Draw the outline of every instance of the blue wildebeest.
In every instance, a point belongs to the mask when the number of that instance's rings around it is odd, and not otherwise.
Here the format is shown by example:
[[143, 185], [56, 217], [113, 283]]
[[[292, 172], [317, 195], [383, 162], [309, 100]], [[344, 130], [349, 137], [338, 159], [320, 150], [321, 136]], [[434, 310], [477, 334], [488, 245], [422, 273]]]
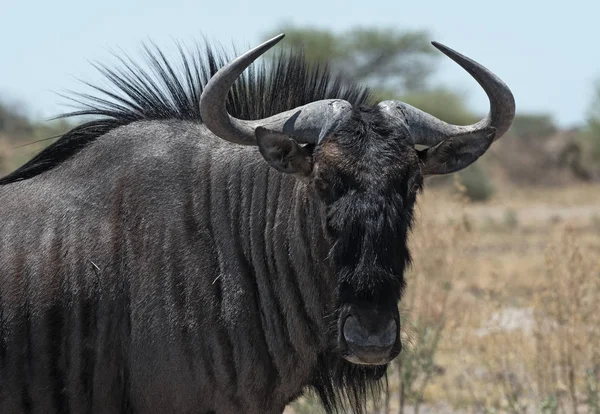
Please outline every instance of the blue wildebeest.
[[96, 88], [108, 98], [84, 95], [83, 109], [73, 114], [99, 116], [67, 133], [18, 170], [0, 180], [0, 412], [5, 413], [242, 413], [277, 413], [307, 389], [314, 389], [330, 412], [350, 405], [354, 412], [364, 411], [366, 397], [381, 383], [388, 363], [401, 351], [398, 304], [405, 284], [403, 274], [410, 258], [407, 242], [415, 201], [425, 175], [453, 173], [476, 161], [509, 127], [515, 114], [514, 98], [505, 84], [481, 65], [440, 44], [433, 44], [470, 73], [486, 91], [492, 105], [488, 117], [471, 126], [450, 125], [398, 100], [373, 104], [367, 90], [354, 85], [344, 85], [324, 68], [309, 68], [299, 55], [280, 54], [267, 66], [248, 66], [281, 39], [281, 35], [228, 62], [208, 48], [192, 59], [182, 53], [181, 77], [160, 51], [147, 49], [151, 71], [126, 61], [120, 70], [101, 68], [115, 89]]

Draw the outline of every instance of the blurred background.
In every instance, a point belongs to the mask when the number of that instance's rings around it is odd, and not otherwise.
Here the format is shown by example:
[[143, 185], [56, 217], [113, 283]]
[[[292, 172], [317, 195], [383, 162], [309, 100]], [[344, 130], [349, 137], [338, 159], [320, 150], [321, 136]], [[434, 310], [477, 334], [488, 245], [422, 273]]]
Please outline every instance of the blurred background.
[[[369, 85], [380, 99], [401, 99], [451, 123], [466, 124], [483, 117], [488, 109], [487, 97], [471, 77], [429, 44], [434, 39], [486, 65], [510, 86], [517, 101], [517, 115], [511, 130], [472, 167], [448, 177], [429, 179], [418, 205], [418, 223], [411, 238], [415, 260], [409, 275], [407, 292], [401, 306], [406, 348], [389, 370], [389, 391], [371, 412], [416, 413], [600, 413], [600, 132], [600, 49], [599, 2], [576, 0], [560, 3], [507, 0], [497, 4], [478, 1], [381, 2], [330, 1], [273, 2], [159, 0], [82, 2], [59, 0], [51, 2], [12, 2], [3, 4], [0, 19], [0, 176], [11, 172], [79, 120], [50, 121], [52, 117], [70, 110], [62, 93], [92, 91], [82, 81], [103, 85], [104, 80], [91, 63], [118, 64], [117, 56], [130, 56], [140, 63], [142, 42], [153, 41], [168, 55], [177, 56], [176, 41], [188, 45], [205, 40], [244, 50], [281, 31], [288, 34], [279, 47], [304, 48], [308, 60], [326, 63], [349, 79]], [[290, 413], [319, 413], [321, 409], [310, 395], [287, 408]]]

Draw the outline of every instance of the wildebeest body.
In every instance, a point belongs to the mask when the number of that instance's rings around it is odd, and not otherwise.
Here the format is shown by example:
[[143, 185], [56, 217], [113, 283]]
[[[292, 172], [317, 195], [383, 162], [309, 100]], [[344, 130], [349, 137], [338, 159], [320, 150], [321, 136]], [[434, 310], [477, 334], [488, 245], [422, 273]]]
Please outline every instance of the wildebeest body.
[[[84, 412], [90, 407], [126, 407], [137, 412], [193, 412], [202, 406], [206, 411], [265, 412], [268, 406], [279, 412], [288, 401], [262, 401], [263, 406], [252, 407], [243, 395], [294, 395], [301, 392], [317, 360], [316, 350], [326, 348], [318, 334], [324, 330], [323, 308], [330, 282], [325, 264], [326, 246], [314, 241], [323, 239], [320, 208], [301, 195], [308, 189], [298, 181], [267, 167], [255, 148], [236, 146], [209, 136], [203, 126], [190, 123], [151, 121], [121, 127], [100, 138], [74, 158], [37, 178], [0, 187], [2, 230], [0, 259], [3, 324], [2, 382], [1, 412], [18, 412], [28, 403], [35, 412], [51, 412], [68, 403], [73, 412]], [[36, 387], [48, 388], [46, 395], [36, 392]], [[98, 389], [107, 389], [106, 396], [92, 391]], [[25, 231], [19, 226], [26, 221], [31, 223]], [[14, 350], [27, 344], [21, 355]], [[203, 405], [214, 400], [215, 408]], [[10, 190], [14, 197], [3, 197]], [[24, 370], [22, 357], [28, 361]]]
[[[183, 56], [183, 72], [179, 77], [161, 53], [148, 52], [153, 74], [127, 62], [122, 70], [101, 69], [119, 92], [98, 88], [108, 99], [83, 95], [83, 109], [70, 115], [100, 116], [72, 129], [17, 170], [0, 180], [0, 412], [213, 413], [278, 413], [308, 388], [315, 390], [328, 413], [350, 407], [356, 414], [364, 413], [368, 396], [378, 394], [388, 364], [401, 351], [399, 303], [405, 284], [404, 272], [411, 260], [407, 242], [416, 198], [426, 175], [451, 173], [472, 164], [509, 127], [514, 115], [514, 98], [504, 83], [481, 65], [443, 46], [435, 45], [479, 81], [490, 98], [490, 114], [477, 124], [455, 127], [394, 99], [373, 105], [367, 89], [340, 82], [325, 69], [310, 67], [297, 55], [280, 55], [256, 73], [239, 77], [249, 64], [281, 39], [280, 35], [222, 66], [209, 48], [193, 61]], [[414, 147], [419, 143], [430, 146], [422, 151]]]

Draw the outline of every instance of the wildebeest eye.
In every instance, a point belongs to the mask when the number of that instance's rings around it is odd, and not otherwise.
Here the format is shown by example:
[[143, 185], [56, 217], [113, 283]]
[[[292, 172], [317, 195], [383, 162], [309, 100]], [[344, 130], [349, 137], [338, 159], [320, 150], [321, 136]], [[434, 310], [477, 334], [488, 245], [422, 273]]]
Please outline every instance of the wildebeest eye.
[[330, 186], [323, 180], [317, 178], [314, 182], [316, 190], [317, 190], [320, 196], [326, 198], [330, 196], [331, 190]]
[[316, 179], [318, 180], [315, 180], [315, 184], [316, 188], [320, 191], [325, 192], [327, 191], [329, 187], [328, 187], [327, 183], [320, 179]]
[[408, 194], [407, 194], [409, 198], [415, 198], [417, 194], [420, 189], [420, 183], [419, 179], [415, 179], [410, 182], [409, 181], [408, 188]]
[[314, 185], [317, 192], [322, 199], [327, 205], [335, 201], [337, 193], [336, 192], [336, 186], [321, 179], [317, 178], [314, 181]]

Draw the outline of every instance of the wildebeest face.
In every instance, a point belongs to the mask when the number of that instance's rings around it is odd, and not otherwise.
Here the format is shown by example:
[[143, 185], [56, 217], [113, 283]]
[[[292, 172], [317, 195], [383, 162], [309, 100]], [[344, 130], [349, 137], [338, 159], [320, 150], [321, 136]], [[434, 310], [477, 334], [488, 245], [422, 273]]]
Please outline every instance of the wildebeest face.
[[350, 121], [316, 147], [302, 147], [280, 135], [262, 129], [256, 134], [260, 150], [270, 164], [278, 170], [299, 175], [312, 187], [314, 195], [327, 207], [327, 228], [332, 240], [331, 257], [337, 277], [337, 290], [334, 295], [337, 299], [337, 347], [342, 356], [353, 363], [381, 365], [387, 363], [400, 352], [401, 346], [399, 337], [400, 323], [397, 307], [404, 285], [404, 269], [410, 258], [407, 246], [407, 236], [412, 220], [413, 206], [422, 182], [418, 154], [406, 130], [390, 124], [377, 108], [362, 108], [355, 111]]

